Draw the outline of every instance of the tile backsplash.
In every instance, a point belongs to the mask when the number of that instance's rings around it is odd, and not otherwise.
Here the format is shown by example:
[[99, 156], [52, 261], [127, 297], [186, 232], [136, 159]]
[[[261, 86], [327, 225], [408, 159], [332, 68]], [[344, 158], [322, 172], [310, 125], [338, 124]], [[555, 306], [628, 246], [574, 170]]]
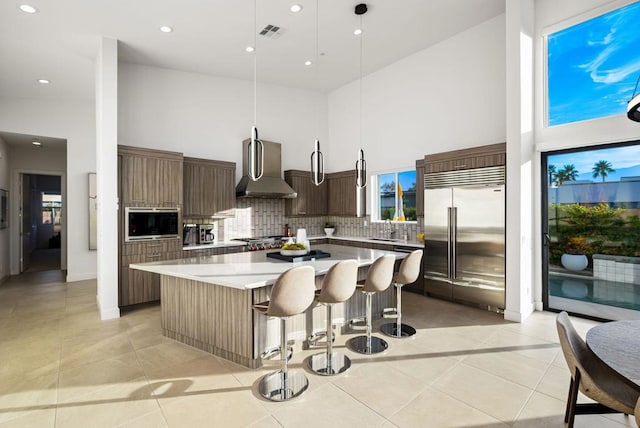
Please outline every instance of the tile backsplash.
[[[369, 216], [363, 218], [330, 216], [302, 217], [285, 217], [285, 201], [280, 199], [238, 198], [234, 217], [216, 221], [218, 225], [218, 239], [228, 239], [277, 235], [284, 235], [285, 224], [288, 224], [294, 237], [298, 228], [306, 228], [308, 236], [317, 236], [324, 235], [324, 226], [327, 221], [336, 226], [335, 236], [370, 237], [385, 237], [385, 223], [377, 222], [371, 223]], [[396, 231], [394, 238], [402, 238], [404, 234], [411, 240], [415, 239], [417, 233], [423, 230], [423, 220], [420, 216], [417, 223], [392, 224], [392, 229]]]

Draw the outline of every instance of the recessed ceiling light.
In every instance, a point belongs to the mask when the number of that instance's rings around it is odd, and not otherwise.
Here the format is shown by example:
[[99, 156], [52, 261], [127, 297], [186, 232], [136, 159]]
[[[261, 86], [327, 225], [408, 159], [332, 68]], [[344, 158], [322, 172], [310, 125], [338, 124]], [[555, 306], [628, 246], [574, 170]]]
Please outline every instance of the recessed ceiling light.
[[290, 11], [294, 13], [296, 13], [300, 12], [303, 8], [300, 4], [294, 4], [290, 7]]
[[49, 84], [50, 82], [49, 80], [45, 79], [38, 79], [37, 82], [41, 84]]
[[26, 4], [23, 4], [19, 6], [20, 10], [21, 10], [26, 13], [33, 14], [37, 12], [38, 10], [34, 7], [30, 5]]
[[362, 33], [362, 29], [355, 29], [353, 32], [354, 35], [361, 35]]
[[308, 60], [303, 63], [307, 66], [308, 66], [312, 65], [312, 61]]
[[34, 141], [31, 143], [35, 146], [39, 147], [43, 144], [39, 141]]
[[173, 28], [168, 26], [161, 26], [160, 29], [160, 31], [165, 33], [169, 33], [173, 31]]
[[250, 46], [247, 46], [245, 49], [246, 52], [252, 52], [254, 51], [254, 47]]

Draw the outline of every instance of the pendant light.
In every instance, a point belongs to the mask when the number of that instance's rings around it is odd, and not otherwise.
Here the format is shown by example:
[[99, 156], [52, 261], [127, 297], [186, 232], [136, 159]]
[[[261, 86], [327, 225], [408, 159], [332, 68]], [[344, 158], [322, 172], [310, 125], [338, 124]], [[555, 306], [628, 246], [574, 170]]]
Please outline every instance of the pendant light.
[[[360, 32], [359, 65], [359, 93], [360, 115], [359, 119], [360, 125], [360, 148], [358, 152], [358, 157], [355, 165], [356, 183], [356, 217], [364, 217], [366, 214], [365, 199], [366, 201], [366, 192], [365, 190], [367, 182], [366, 162], [362, 142], [363, 130], [362, 109], [362, 68], [363, 46], [363, 36]], [[363, 30], [362, 20], [362, 16], [366, 13], [368, 9], [366, 4], [362, 3], [355, 6], [355, 14], [360, 17], [360, 24], [359, 29]]]
[[[321, 185], [325, 180], [324, 167], [324, 158], [322, 153], [320, 150], [320, 144], [319, 139], [315, 139], [314, 144], [314, 149], [311, 155], [311, 180], [314, 185], [317, 186]], [[316, 0], [316, 40], [315, 53], [316, 81], [318, 81], [319, 68], [318, 53], [319, 35], [318, 37], [319, 29], [319, 15], [318, 0]], [[319, 122], [319, 111], [317, 115]]]
[[248, 152], [247, 156], [248, 162], [248, 175], [253, 181], [257, 181], [262, 177], [264, 168], [264, 149], [263, 144], [259, 138], [258, 132], [256, 124], [257, 124], [257, 9], [256, 0], [254, 0], [254, 21], [253, 25], [254, 41], [253, 59], [254, 65], [254, 92], [253, 96], [254, 100], [254, 124], [251, 129], [251, 138], [247, 148]]
[[637, 88], [640, 81], [640, 76], [639, 76], [635, 86], [632, 98], [628, 103], [627, 112], [627, 117], [631, 120], [638, 122], [640, 122], [640, 93], [636, 94]]

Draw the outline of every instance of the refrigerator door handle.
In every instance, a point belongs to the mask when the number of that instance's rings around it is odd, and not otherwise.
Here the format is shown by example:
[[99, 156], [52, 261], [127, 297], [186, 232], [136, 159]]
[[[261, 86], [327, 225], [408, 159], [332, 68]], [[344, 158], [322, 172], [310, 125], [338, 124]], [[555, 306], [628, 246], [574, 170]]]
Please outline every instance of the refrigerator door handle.
[[450, 280], [452, 277], [452, 208], [448, 206], [447, 227], [447, 275]]
[[451, 250], [452, 260], [451, 275], [451, 279], [456, 279], [457, 275], [457, 207], [453, 207], [451, 215], [452, 222], [451, 231], [451, 240], [452, 246]]

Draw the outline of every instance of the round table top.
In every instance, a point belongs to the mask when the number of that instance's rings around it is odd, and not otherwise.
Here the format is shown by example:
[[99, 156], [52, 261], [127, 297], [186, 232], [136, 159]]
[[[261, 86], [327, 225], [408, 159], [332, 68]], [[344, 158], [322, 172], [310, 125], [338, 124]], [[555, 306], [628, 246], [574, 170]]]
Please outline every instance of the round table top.
[[640, 388], [640, 320], [630, 320], [628, 321], [616, 321], [607, 323], [594, 327], [587, 332], [586, 339], [586, 343], [596, 356], [627, 380], [632, 382], [636, 387]]

